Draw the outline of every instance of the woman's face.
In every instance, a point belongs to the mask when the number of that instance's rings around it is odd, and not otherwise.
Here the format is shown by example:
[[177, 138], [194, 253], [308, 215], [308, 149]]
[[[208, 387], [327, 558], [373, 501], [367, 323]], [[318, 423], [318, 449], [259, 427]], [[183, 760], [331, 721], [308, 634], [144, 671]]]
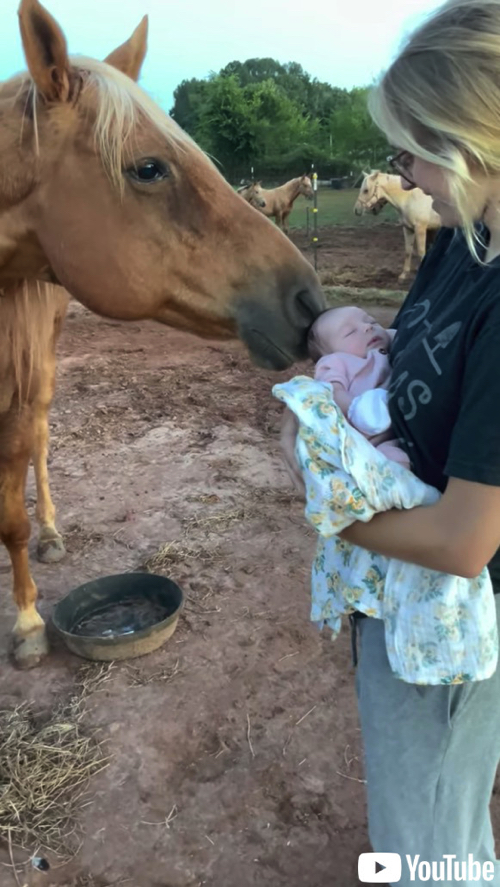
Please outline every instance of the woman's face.
[[[459, 227], [462, 222], [451, 193], [447, 171], [435, 164], [416, 156], [412, 155], [412, 162], [407, 167], [409, 177], [415, 183], [413, 185], [401, 177], [401, 183], [404, 190], [411, 190], [415, 185], [433, 198], [433, 208], [440, 216], [445, 227]], [[491, 197], [491, 184], [483, 175], [473, 176], [473, 180], [468, 187], [466, 196], [467, 204], [466, 208], [469, 216], [477, 222], [483, 218], [487, 204]]]

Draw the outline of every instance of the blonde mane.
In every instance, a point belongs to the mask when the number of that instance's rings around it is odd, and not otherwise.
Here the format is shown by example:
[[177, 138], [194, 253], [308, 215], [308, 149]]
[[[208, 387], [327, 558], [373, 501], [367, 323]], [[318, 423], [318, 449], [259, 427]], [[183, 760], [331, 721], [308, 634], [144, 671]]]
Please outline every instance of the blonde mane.
[[135, 81], [107, 63], [92, 59], [77, 56], [71, 58], [72, 65], [76, 67], [83, 79], [82, 100], [92, 93], [97, 96], [97, 116], [95, 126], [95, 137], [97, 150], [113, 182], [121, 188], [123, 180], [123, 151], [126, 143], [133, 135], [135, 127], [143, 120], [150, 122], [165, 139], [169, 146], [182, 150], [184, 144], [194, 144], [190, 138], [149, 96]]
[[[111, 180], [121, 190], [123, 186], [123, 163], [124, 147], [133, 136], [136, 126], [145, 121], [150, 123], [163, 136], [169, 146], [181, 151], [185, 145], [195, 146], [194, 142], [153, 100], [136, 82], [116, 68], [102, 61], [81, 56], [70, 56], [70, 62], [73, 70], [81, 80], [81, 87], [78, 97], [78, 101], [93, 103], [96, 109], [96, 117], [94, 130], [96, 149]], [[28, 72], [21, 74], [21, 81], [18, 96], [24, 95], [27, 85], [29, 90], [25, 100], [25, 110], [23, 116], [23, 126], [27, 108], [32, 106], [36, 154], [40, 153], [39, 131], [37, 117], [37, 89]]]
[[29, 401], [36, 393], [40, 374], [50, 343], [54, 336], [54, 318], [60, 306], [62, 314], [66, 305], [68, 296], [63, 289], [52, 284], [36, 281], [24, 281], [11, 289], [0, 291], [0, 321], [4, 346], [0, 354], [0, 415], [10, 407], [13, 397], [16, 395], [20, 405]]

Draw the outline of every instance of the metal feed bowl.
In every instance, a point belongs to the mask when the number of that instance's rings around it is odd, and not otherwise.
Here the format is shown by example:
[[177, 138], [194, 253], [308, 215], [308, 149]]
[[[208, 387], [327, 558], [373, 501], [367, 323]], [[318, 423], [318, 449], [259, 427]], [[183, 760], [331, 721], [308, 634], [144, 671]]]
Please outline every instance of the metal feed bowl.
[[[155, 650], [168, 640], [175, 631], [184, 600], [183, 592], [178, 585], [168, 578], [148, 573], [134, 572], [103, 577], [86, 583], [70, 591], [54, 608], [52, 622], [55, 631], [62, 639], [70, 651], [84, 658], [96, 661], [109, 661], [139, 657]], [[101, 612], [109, 605], [116, 604], [132, 597], [150, 601], [165, 608], [169, 615], [161, 621], [152, 625], [124, 635], [107, 637], [99, 636], [83, 636], [74, 633], [74, 629], [83, 619]]]

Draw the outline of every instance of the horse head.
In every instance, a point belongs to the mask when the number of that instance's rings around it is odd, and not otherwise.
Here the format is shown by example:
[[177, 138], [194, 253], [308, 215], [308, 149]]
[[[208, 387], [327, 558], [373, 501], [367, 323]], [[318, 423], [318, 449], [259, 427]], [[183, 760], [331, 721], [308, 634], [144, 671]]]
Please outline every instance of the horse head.
[[242, 195], [247, 202], [256, 209], [260, 209], [266, 207], [266, 202], [263, 196], [261, 181], [253, 182], [243, 190]]
[[312, 183], [310, 178], [307, 174], [303, 174], [299, 180], [299, 194], [303, 195], [308, 199], [312, 199], [314, 194], [313, 189]]
[[360, 189], [357, 200], [354, 207], [354, 214], [361, 215], [366, 212], [372, 211], [376, 214], [386, 203], [382, 203], [379, 207], [380, 202], [385, 200], [380, 191], [380, 183], [379, 178], [381, 174], [379, 170], [375, 170], [368, 173], [363, 173], [364, 177]]
[[[306, 331], [324, 304], [319, 281], [310, 264], [286, 238], [240, 198], [194, 142], [136, 83], [147, 48], [147, 19], [143, 19], [132, 36], [102, 61], [68, 54], [66, 39], [61, 27], [37, 0], [20, 0], [19, 21], [28, 71], [0, 84], [0, 226], [0, 287], [12, 279], [57, 281], [89, 309], [100, 315], [125, 320], [151, 319], [207, 337], [228, 338], [239, 336], [260, 364], [283, 368], [306, 352]], [[220, 250], [220, 231], [225, 231], [224, 250]]]

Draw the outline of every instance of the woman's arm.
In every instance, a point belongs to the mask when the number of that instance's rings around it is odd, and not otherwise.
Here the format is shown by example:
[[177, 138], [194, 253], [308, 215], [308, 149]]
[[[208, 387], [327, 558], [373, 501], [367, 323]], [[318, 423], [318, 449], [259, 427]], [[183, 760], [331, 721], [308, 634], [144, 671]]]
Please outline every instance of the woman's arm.
[[395, 510], [377, 515], [368, 523], [356, 522], [339, 535], [347, 541], [386, 556], [417, 564], [430, 569], [470, 578], [476, 577], [493, 556], [500, 546], [500, 487], [477, 483], [450, 477], [447, 488], [441, 499], [435, 505], [405, 510]]
[[281, 428], [280, 440], [282, 456], [288, 473], [291, 480], [297, 491], [305, 498], [306, 493], [305, 486], [302, 475], [295, 456], [295, 447], [299, 426], [297, 418], [293, 412], [289, 409], [285, 407]]
[[[347, 541], [386, 556], [417, 564], [427, 568], [470, 578], [478, 575], [500, 546], [500, 487], [450, 477], [446, 492], [435, 505], [405, 510], [393, 510], [374, 516], [369, 523], [356, 522], [340, 534]], [[295, 444], [298, 427], [297, 419], [291, 411], [286, 410], [282, 427], [281, 442], [284, 461], [293, 483], [301, 494], [306, 495], [303, 479], [295, 458]]]

